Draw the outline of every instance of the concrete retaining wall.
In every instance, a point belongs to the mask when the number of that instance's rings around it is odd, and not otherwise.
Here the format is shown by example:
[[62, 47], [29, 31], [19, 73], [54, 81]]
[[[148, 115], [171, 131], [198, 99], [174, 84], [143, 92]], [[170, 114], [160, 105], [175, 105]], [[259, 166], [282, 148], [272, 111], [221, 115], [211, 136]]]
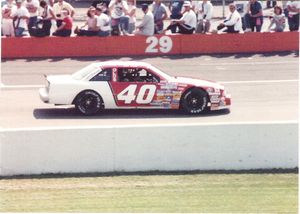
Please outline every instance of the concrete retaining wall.
[[229, 53], [256, 53], [286, 51], [290, 51], [299, 50], [299, 32], [284, 32], [282, 33], [257, 33], [235, 34], [221, 34], [204, 35], [200, 34], [186, 35], [164, 35], [147, 37], [143, 36], [126, 36], [99, 38], [101, 37], [75, 37], [61, 38], [57, 37], [35, 38], [2, 38], [2, 58], [19, 58], [42, 57], [77, 57], [100, 56], [148, 56], [167, 55], [190, 54]]
[[298, 166], [298, 123], [280, 123], [278, 124], [219, 124], [203, 125], [199, 124], [183, 125], [154, 126], [133, 127], [135, 126], [73, 128], [2, 130], [0, 133], [1, 139], [0, 150], [1, 148], [0, 171], [1, 176], [28, 174], [55, 173], [109, 172], [116, 171], [180, 170], [231, 170], [282, 168], [293, 168]]

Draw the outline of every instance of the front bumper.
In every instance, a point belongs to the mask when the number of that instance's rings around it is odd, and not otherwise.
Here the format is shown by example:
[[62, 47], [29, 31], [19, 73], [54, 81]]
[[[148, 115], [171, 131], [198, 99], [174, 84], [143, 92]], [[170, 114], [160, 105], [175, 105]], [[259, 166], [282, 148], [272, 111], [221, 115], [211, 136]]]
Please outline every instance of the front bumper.
[[229, 94], [224, 95], [226, 96], [221, 97], [220, 102], [218, 103], [212, 103], [210, 107], [210, 110], [214, 110], [229, 109], [231, 105], [231, 95]]
[[45, 86], [44, 88], [40, 88], [39, 91], [39, 95], [41, 100], [45, 103], [49, 103], [49, 93], [47, 88]]

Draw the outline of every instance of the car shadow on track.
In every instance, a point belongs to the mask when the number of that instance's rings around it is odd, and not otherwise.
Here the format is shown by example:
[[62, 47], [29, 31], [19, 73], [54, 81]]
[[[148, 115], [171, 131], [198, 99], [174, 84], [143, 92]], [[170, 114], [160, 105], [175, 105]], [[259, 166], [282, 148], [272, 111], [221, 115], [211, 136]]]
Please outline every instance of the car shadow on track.
[[222, 116], [230, 113], [230, 110], [226, 109], [215, 111], [210, 111], [203, 113], [199, 115], [189, 115], [185, 114], [180, 111], [176, 110], [166, 110], [132, 109], [104, 110], [100, 112], [95, 115], [89, 116], [84, 116], [77, 112], [75, 108], [41, 108], [37, 109], [34, 109], [33, 114], [36, 119], [81, 119], [79, 118], [86, 119], [130, 119], [165, 118], [182, 118], [201, 117]]

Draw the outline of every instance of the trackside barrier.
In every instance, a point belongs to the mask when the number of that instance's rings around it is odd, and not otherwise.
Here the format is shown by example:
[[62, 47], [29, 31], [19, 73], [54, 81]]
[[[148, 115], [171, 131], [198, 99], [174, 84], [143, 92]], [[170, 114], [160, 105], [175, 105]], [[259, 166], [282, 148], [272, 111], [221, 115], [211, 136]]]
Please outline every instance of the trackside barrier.
[[284, 32], [282, 33], [258, 33], [234, 34], [223, 34], [201, 35], [197, 34], [189, 35], [164, 35], [147, 37], [141, 36], [130, 36], [108, 37], [104, 38], [96, 37], [80, 37], [60, 38], [56, 37], [38, 38], [2, 38], [2, 58], [19, 58], [42, 57], [76, 57], [99, 56], [138, 56], [165, 55], [188, 54], [223, 53], [246, 53], [253, 52], [257, 53], [264, 52], [292, 51], [299, 50], [299, 32]]
[[236, 170], [282, 168], [293, 168], [298, 166], [298, 125], [295, 121], [291, 123], [265, 124], [224, 124], [206, 125], [202, 124], [184, 125], [157, 125], [137, 127], [112, 127], [60, 128], [24, 130], [2, 130], [0, 134], [1, 138], [0, 145], [1, 152], [0, 167], [0, 176], [5, 176], [26, 174], [59, 173], [109, 172], [118, 171], [181, 170]]

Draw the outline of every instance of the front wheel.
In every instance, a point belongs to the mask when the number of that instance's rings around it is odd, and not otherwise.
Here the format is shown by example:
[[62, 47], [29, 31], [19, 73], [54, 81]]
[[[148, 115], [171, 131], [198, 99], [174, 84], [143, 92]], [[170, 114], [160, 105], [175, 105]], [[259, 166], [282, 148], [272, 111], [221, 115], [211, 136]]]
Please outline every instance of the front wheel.
[[185, 112], [189, 114], [198, 114], [202, 113], [207, 109], [208, 101], [208, 97], [206, 92], [200, 89], [195, 88], [195, 89], [190, 90], [186, 93], [183, 96], [181, 102], [181, 109]]
[[77, 97], [75, 101], [75, 106], [77, 110], [81, 113], [85, 115], [92, 115], [97, 113], [102, 107], [103, 102], [102, 99], [99, 94], [93, 91], [83, 91], [85, 92], [81, 92]]

